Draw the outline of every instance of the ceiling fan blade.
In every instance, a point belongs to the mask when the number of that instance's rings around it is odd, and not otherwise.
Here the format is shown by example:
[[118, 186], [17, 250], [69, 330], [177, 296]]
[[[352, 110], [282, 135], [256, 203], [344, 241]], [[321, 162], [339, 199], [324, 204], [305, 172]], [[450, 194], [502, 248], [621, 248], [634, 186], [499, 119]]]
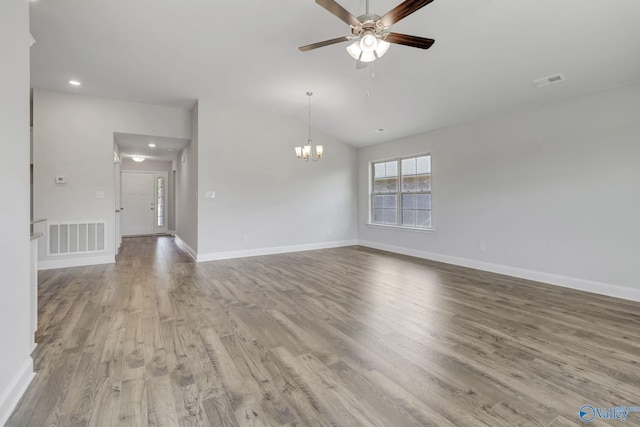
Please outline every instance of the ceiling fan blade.
[[397, 6], [379, 19], [379, 20], [384, 26], [388, 27], [404, 18], [420, 9], [433, 1], [434, 0], [405, 0], [404, 2]]
[[384, 40], [390, 43], [398, 44], [413, 47], [424, 49], [428, 49], [434, 44], [435, 40], [427, 38], [390, 32], [385, 35]]
[[352, 26], [357, 27], [362, 23], [358, 19], [340, 5], [334, 0], [316, 0], [317, 5], [318, 4], [346, 23]]
[[307, 51], [318, 48], [338, 43], [351, 40], [353, 38], [348, 36], [342, 36], [344, 37], [340, 37], [311, 44], [299, 47], [300, 52], [301, 51]]

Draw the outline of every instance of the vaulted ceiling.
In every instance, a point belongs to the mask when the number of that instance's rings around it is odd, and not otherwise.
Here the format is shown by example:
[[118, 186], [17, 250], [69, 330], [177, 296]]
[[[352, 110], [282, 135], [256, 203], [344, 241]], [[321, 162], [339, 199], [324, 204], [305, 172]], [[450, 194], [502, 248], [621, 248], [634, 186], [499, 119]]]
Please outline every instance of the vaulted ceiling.
[[[365, 69], [357, 71], [344, 43], [300, 53], [298, 46], [350, 34], [348, 26], [311, 0], [39, 0], [31, 2], [31, 31], [37, 42], [32, 48], [32, 87], [187, 108], [202, 98], [275, 112], [307, 120], [307, 91], [312, 90], [312, 125], [351, 145], [362, 146], [514, 110], [531, 107], [640, 81], [640, 0], [436, 0], [392, 27], [394, 31], [436, 39], [434, 46], [427, 51], [393, 44], [387, 54]], [[397, 5], [398, 0], [370, 0], [371, 13], [382, 15]], [[537, 88], [530, 81], [560, 72], [567, 78], [565, 82]], [[355, 17], [365, 12], [365, 0], [339, 0]], [[71, 78], [83, 82], [76, 88], [67, 83]]]

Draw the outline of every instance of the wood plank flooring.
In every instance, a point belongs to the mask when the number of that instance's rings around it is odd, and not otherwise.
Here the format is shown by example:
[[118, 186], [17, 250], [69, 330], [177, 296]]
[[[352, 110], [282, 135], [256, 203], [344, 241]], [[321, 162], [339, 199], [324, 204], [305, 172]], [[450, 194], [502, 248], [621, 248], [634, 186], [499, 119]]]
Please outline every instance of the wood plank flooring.
[[[127, 238], [115, 264], [44, 271], [40, 273], [38, 346], [34, 354], [36, 376], [6, 426], [341, 426], [582, 426], [577, 412], [583, 404], [599, 407], [640, 406], [640, 304], [358, 247], [341, 248], [195, 264], [168, 237]], [[630, 413], [625, 425], [640, 425], [640, 413]], [[614, 425], [612, 420], [589, 425]]]

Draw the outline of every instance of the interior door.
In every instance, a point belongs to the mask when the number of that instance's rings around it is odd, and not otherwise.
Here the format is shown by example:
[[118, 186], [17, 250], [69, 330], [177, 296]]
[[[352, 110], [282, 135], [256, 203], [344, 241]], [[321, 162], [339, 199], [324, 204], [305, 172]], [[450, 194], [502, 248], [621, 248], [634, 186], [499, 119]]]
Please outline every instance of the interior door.
[[154, 180], [154, 173], [130, 172], [122, 172], [121, 176], [122, 194], [121, 229], [122, 236], [149, 235], [154, 234], [155, 207]]

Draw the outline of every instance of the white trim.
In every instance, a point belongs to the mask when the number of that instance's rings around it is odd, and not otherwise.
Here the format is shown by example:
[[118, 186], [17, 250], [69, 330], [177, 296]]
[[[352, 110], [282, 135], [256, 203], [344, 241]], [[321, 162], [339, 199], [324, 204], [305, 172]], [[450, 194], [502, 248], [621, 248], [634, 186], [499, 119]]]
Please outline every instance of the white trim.
[[368, 241], [359, 240], [358, 245], [400, 254], [481, 270], [525, 279], [598, 294], [613, 297], [640, 302], [640, 290], [628, 287], [549, 273], [536, 271], [504, 265], [434, 253]]
[[337, 241], [307, 244], [254, 249], [212, 253], [197, 255], [197, 262], [214, 261], [219, 260], [257, 256], [277, 254], [322, 249], [341, 247], [348, 246], [353, 246], [357, 244], [357, 240], [346, 240], [342, 241]]
[[0, 395], [0, 426], [4, 425], [13, 411], [35, 375], [33, 368], [33, 361], [31, 357], [27, 357], [20, 368], [7, 387]]
[[92, 257], [79, 257], [60, 260], [54, 260], [38, 261], [38, 270], [43, 270], [72, 267], [115, 263], [115, 255], [106, 255], [108, 256]]
[[194, 261], [197, 261], [197, 252], [192, 248], [183, 240], [176, 234], [175, 233], [174, 237], [176, 244], [186, 252], [192, 257]]

